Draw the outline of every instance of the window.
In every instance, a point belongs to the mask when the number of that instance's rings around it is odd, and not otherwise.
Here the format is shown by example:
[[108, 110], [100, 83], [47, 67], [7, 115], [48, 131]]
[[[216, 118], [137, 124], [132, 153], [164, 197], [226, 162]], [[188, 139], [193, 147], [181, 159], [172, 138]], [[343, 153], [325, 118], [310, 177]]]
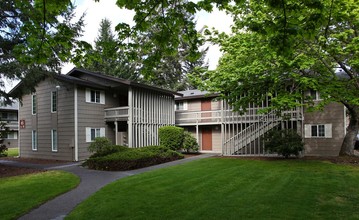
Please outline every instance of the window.
[[105, 104], [105, 95], [104, 91], [88, 89], [86, 89], [86, 102], [92, 103]]
[[100, 137], [104, 137], [105, 135], [105, 128], [93, 128], [87, 127], [86, 130], [86, 142], [91, 142], [95, 140], [95, 138]]
[[91, 141], [94, 141], [96, 137], [100, 137], [100, 128], [92, 128], [91, 131]]
[[9, 139], [17, 139], [17, 132], [11, 132], [7, 133], [7, 134], [6, 138]]
[[37, 131], [36, 130], [32, 130], [32, 150], [35, 151], [37, 150]]
[[314, 137], [325, 137], [325, 126], [323, 125], [312, 125], [311, 128], [311, 136]]
[[306, 124], [305, 127], [305, 138], [332, 138], [332, 124], [315, 124], [317, 125]]
[[58, 147], [57, 134], [57, 130], [53, 129], [51, 131], [51, 136], [52, 150], [53, 152], [57, 152], [58, 151]]
[[310, 90], [310, 98], [311, 96], [313, 100], [320, 100], [320, 93], [318, 91], [314, 90]]
[[52, 113], [57, 112], [57, 91], [52, 91], [51, 94], [51, 111]]
[[187, 102], [185, 101], [179, 101], [181, 102], [176, 102], [175, 110], [187, 110]]
[[1, 118], [1, 120], [8, 121], [17, 121], [17, 114], [12, 112], [2, 112], [0, 116]]
[[34, 116], [37, 112], [37, 100], [36, 95], [32, 95], [32, 113]]
[[91, 97], [90, 95], [90, 101], [96, 103], [100, 103], [100, 91], [95, 90], [91, 90], [91, 95], [90, 93]]

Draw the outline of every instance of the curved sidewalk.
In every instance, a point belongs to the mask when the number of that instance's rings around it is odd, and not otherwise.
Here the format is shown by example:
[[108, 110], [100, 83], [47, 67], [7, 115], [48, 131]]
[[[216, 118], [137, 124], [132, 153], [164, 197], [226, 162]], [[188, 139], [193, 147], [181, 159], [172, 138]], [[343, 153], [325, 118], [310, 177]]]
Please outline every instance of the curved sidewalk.
[[[53, 219], [58, 220], [62, 219], [76, 207], [80, 203], [97, 191], [106, 185], [116, 180], [129, 176], [153, 170], [185, 163], [191, 161], [214, 156], [215, 154], [200, 154], [202, 155], [190, 157], [180, 160], [174, 161], [140, 169], [127, 171], [103, 171], [91, 170], [81, 167], [79, 163], [75, 163], [66, 165], [51, 167], [42, 166], [43, 169], [62, 170], [70, 172], [80, 177], [81, 181], [79, 185], [74, 189], [55, 198], [47, 202], [19, 218], [21, 220], [48, 220]], [[14, 161], [11, 162], [0, 160], [0, 163], [8, 165], [28, 167], [33, 168], [33, 165], [29, 164], [21, 163]]]

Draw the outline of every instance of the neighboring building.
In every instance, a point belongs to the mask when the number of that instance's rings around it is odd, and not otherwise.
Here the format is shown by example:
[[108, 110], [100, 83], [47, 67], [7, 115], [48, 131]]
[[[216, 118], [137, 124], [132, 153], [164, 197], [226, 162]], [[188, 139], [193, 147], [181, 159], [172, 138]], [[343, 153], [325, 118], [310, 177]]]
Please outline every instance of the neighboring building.
[[[19, 109], [19, 118], [21, 127], [19, 133], [21, 138], [19, 144], [21, 157], [76, 161], [88, 158], [90, 154], [87, 149], [89, 145], [96, 137], [105, 136], [111, 140], [113, 144], [124, 145], [131, 147], [139, 147], [159, 144], [157, 132], [159, 127], [167, 125], [174, 125], [174, 95], [178, 93], [138, 83], [75, 68], [66, 75], [56, 75], [52, 78], [48, 78], [39, 83], [36, 88], [36, 93], [22, 96], [22, 104]], [[10, 92], [10, 93], [21, 87], [21, 83]]]
[[[332, 103], [325, 107], [323, 111], [311, 112], [307, 112], [300, 108], [284, 112], [279, 116], [272, 112], [265, 114], [259, 114], [258, 110], [262, 109], [271, 104], [268, 99], [259, 106], [249, 105], [245, 113], [241, 115], [233, 110], [225, 101], [214, 99], [218, 96], [195, 90], [178, 92], [184, 95], [176, 97], [176, 125], [183, 127], [197, 138], [201, 152], [216, 152], [225, 155], [268, 155], [265, 151], [262, 138], [265, 133], [270, 130], [276, 128], [288, 128], [297, 130], [304, 138], [305, 148], [304, 155], [321, 156], [337, 156], [346, 132], [345, 113], [345, 109], [342, 104]], [[319, 94], [315, 93], [315, 101], [319, 101]]]
[[3, 139], [3, 144], [5, 144], [7, 148], [14, 148], [18, 147], [18, 102], [14, 102], [13, 104], [9, 105], [4, 105], [1, 101], [0, 104], [0, 123], [5, 125], [2, 129], [4, 131], [5, 129], [5, 136]]

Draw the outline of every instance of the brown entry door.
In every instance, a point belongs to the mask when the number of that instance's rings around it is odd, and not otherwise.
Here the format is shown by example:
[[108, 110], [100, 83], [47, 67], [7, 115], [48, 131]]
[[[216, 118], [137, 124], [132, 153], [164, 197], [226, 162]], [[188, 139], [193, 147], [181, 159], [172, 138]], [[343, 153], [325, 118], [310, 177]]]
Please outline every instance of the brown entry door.
[[202, 130], [202, 150], [207, 151], [212, 151], [212, 128], [210, 127], [203, 127]]

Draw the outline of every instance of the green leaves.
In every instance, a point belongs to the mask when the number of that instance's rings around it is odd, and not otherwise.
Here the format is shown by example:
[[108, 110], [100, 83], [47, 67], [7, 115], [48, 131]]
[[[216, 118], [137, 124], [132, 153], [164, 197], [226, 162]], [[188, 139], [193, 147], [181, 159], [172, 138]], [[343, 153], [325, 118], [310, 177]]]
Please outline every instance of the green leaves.
[[333, 101], [345, 103], [356, 103], [359, 92], [358, 66], [359, 56], [358, 35], [359, 19], [359, 5], [352, 1], [332, 1], [328, 0], [302, 1], [287, 0], [285, 1], [244, 1], [231, 7], [227, 12], [231, 13], [235, 19], [232, 35], [226, 35], [214, 32], [206, 31], [206, 34], [211, 41], [220, 45], [223, 53], [216, 71], [210, 71], [202, 75], [202, 89], [223, 93], [223, 98], [227, 99], [238, 109], [244, 109], [250, 102], [259, 103], [265, 98], [266, 94], [276, 94], [272, 98], [272, 107], [282, 110], [303, 104], [308, 105], [312, 104], [303, 93], [311, 89], [321, 91], [324, 104]]
[[[19, 97], [24, 93], [34, 91], [34, 87], [39, 80], [51, 73], [60, 73], [61, 62], [67, 62], [71, 58], [71, 54], [77, 43], [77, 38], [82, 33], [83, 17], [74, 22], [74, 8], [69, 0], [63, 0], [57, 1], [53, 0], [47, 1], [36, 0], [30, 1], [26, 0], [12, 1], [5, 0], [0, 2], [0, 15], [2, 18], [0, 22], [0, 48], [4, 51], [0, 55], [0, 65], [1, 81], [5, 79], [18, 80], [23, 80], [23, 86], [16, 91], [13, 95]], [[8, 98], [8, 94], [3, 93], [2, 87], [1, 89], [0, 96]]]

